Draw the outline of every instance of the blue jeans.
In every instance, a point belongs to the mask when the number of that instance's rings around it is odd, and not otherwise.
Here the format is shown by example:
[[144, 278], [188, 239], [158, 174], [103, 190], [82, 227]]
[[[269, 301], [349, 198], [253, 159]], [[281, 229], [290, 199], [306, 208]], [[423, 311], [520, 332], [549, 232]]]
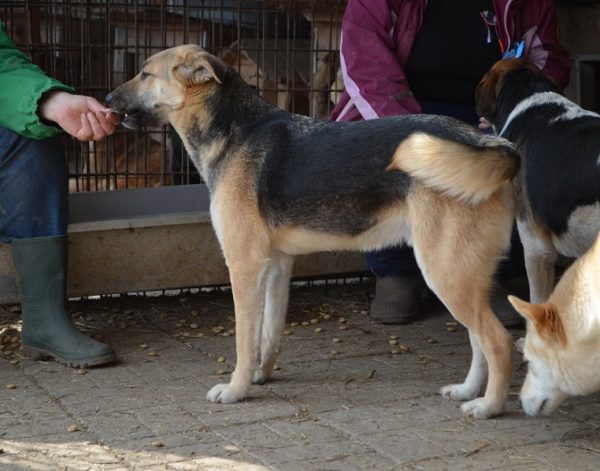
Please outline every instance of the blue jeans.
[[[413, 249], [404, 243], [403, 245], [367, 254], [367, 263], [371, 271], [378, 277], [400, 277], [411, 276], [420, 272], [415, 259]], [[439, 114], [454, 117], [474, 126], [478, 125], [478, 117], [474, 108], [467, 105], [421, 101], [422, 112], [428, 114]], [[513, 229], [511, 241], [511, 251], [508, 260], [503, 260], [499, 265], [499, 271], [498, 278], [503, 281], [511, 277], [517, 270], [510, 261], [522, 259], [522, 248], [516, 229]]]
[[68, 177], [66, 160], [60, 137], [42, 140], [28, 139], [9, 130], [0, 127], [0, 242], [9, 242], [13, 239], [20, 239], [63, 235], [67, 233], [68, 217]]

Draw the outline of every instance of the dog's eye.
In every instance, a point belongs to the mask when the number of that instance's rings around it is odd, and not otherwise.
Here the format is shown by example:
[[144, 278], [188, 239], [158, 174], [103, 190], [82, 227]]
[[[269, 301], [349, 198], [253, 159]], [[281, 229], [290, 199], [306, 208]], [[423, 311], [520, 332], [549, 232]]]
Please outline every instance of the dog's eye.
[[148, 77], [150, 76], [150, 74], [146, 72], [142, 71], [141, 74], [141, 79], [143, 80]]

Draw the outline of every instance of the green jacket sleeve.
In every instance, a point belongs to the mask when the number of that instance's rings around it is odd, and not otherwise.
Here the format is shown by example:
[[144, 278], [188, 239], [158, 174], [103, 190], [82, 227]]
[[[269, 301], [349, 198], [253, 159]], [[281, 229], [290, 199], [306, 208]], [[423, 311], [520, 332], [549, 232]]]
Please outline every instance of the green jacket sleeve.
[[28, 138], [41, 139], [52, 137], [60, 132], [60, 128], [45, 124], [37, 114], [38, 102], [44, 93], [53, 89], [58, 89], [73, 92], [72, 88], [48, 76], [23, 53], [19, 50], [8, 36], [2, 22], [0, 22], [0, 84], [0, 126], [11, 130]]

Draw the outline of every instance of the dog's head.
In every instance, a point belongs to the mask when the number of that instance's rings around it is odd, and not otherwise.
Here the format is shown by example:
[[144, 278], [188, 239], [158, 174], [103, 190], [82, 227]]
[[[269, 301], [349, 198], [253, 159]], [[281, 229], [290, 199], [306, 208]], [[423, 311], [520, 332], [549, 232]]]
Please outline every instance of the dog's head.
[[520, 393], [520, 401], [524, 410], [528, 415], [549, 414], [570, 395], [563, 389], [564, 383], [561, 377], [561, 371], [557, 353], [565, 347], [567, 343], [559, 309], [553, 303], [532, 304], [510, 295], [509, 300], [513, 306], [521, 315], [527, 319], [527, 332], [524, 349], [524, 357], [528, 364], [528, 371]]
[[600, 389], [600, 379], [596, 373], [600, 355], [599, 305], [600, 301], [600, 236], [593, 247], [564, 273], [547, 302], [540, 304], [531, 304], [512, 296], [508, 298], [517, 311], [527, 319], [527, 333], [525, 341], [524, 356], [528, 363], [528, 371], [520, 393], [521, 404], [528, 415], [549, 414], [559, 406], [567, 397], [588, 394]]
[[476, 110], [478, 115], [487, 119], [490, 123], [494, 124], [496, 120], [496, 106], [498, 96], [503, 86], [507, 76], [510, 72], [518, 70], [527, 70], [539, 73], [537, 67], [523, 59], [510, 58], [512, 59], [503, 59], [496, 62], [480, 81], [476, 89]]
[[185, 45], [165, 50], [152, 56], [143, 63], [140, 73], [111, 92], [106, 98], [109, 105], [114, 111], [126, 115], [121, 124], [132, 129], [138, 129], [144, 127], [156, 127], [171, 121], [173, 112], [181, 109], [193, 97], [200, 97], [212, 88], [221, 85], [228, 68], [222, 61], [196, 45]]

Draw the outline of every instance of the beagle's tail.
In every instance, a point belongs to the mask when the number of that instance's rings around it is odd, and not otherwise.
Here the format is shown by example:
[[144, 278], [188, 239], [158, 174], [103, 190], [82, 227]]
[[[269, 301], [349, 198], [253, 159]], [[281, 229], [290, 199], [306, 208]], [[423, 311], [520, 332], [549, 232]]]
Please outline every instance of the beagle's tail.
[[457, 141], [417, 131], [408, 137], [397, 147], [387, 170], [402, 170], [426, 186], [471, 205], [476, 205], [488, 199], [504, 184], [512, 180], [518, 171], [520, 162], [519, 154], [511, 143], [504, 139], [495, 136], [481, 135], [477, 141], [472, 139]]

